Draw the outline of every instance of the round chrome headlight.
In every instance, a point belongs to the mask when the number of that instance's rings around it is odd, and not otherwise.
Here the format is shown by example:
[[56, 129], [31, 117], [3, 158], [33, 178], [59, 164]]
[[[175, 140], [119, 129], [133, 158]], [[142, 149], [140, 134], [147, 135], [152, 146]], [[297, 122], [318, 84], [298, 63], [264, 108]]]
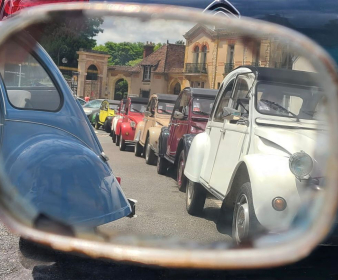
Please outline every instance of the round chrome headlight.
[[307, 154], [305, 152], [301, 151], [294, 154], [290, 157], [289, 162], [289, 166], [292, 173], [298, 178], [302, 179], [304, 178], [312, 172], [313, 168], [313, 161], [311, 157]]

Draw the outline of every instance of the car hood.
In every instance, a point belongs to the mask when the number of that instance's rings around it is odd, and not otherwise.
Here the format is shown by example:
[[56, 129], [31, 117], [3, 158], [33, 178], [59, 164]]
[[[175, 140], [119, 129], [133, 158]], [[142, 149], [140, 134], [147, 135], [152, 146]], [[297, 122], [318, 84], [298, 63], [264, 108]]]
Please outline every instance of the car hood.
[[86, 115], [90, 115], [95, 109], [96, 108], [83, 108], [84, 111]]
[[288, 153], [291, 154], [298, 152], [303, 151], [309, 154], [309, 155], [313, 155], [315, 149], [316, 141], [319, 135], [323, 133], [318, 130], [302, 129], [289, 129], [270, 127], [259, 127], [255, 128], [254, 133], [257, 136], [273, 143], [276, 148], [276, 144], [279, 149], [283, 150]]

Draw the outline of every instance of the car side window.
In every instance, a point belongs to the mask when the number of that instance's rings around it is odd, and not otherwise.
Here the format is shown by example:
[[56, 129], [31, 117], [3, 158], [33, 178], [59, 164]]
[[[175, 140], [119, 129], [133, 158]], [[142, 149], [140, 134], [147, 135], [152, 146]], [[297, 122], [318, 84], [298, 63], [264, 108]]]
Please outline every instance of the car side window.
[[153, 116], [155, 113], [156, 98], [152, 98], [150, 107], [150, 111]]
[[189, 107], [190, 95], [188, 95], [185, 91], [185, 94], [184, 92], [180, 101], [179, 110], [178, 108], [179, 112], [183, 113], [186, 118], [189, 114]]
[[181, 101], [182, 97], [182, 96], [183, 95], [179, 96], [175, 103], [174, 110], [173, 108], [173, 113], [172, 113], [173, 115], [175, 111], [179, 111]]
[[57, 111], [61, 104], [61, 97], [59, 92], [56, 88], [51, 78], [39, 61], [31, 54], [16, 42], [12, 41], [8, 41], [7, 44], [2, 47], [0, 56], [3, 58], [1, 62], [1, 72], [7, 92], [8, 100], [13, 107], [23, 109], [49, 111]]
[[226, 85], [223, 91], [216, 108], [214, 116], [214, 121], [217, 122], [223, 122], [223, 108], [228, 106], [230, 97], [232, 93], [233, 88], [235, 79], [233, 79]]
[[105, 102], [102, 102], [100, 108], [100, 110], [105, 110]]
[[232, 107], [247, 116], [249, 113], [249, 102], [248, 95], [251, 88], [255, 79], [255, 75], [252, 73], [248, 73], [250, 74], [243, 74], [238, 76], [233, 94], [231, 98], [232, 100]]

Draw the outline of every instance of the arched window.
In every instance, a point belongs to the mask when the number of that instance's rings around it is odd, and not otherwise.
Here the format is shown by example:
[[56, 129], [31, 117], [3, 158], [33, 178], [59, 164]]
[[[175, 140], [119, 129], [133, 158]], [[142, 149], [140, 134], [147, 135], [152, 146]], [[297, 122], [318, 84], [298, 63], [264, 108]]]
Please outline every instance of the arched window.
[[173, 93], [175, 94], [173, 95], [178, 95], [181, 91], [181, 86], [179, 82], [177, 82], [174, 87]]
[[207, 46], [205, 44], [202, 48], [201, 61], [201, 63], [204, 63], [202, 64], [206, 63], [207, 50]]
[[193, 63], [197, 63], [195, 64], [199, 63], [199, 48], [197, 45], [194, 49], [193, 59]]
[[87, 72], [86, 80], [97, 80], [98, 78], [98, 70], [96, 66], [92, 64], [88, 67]]

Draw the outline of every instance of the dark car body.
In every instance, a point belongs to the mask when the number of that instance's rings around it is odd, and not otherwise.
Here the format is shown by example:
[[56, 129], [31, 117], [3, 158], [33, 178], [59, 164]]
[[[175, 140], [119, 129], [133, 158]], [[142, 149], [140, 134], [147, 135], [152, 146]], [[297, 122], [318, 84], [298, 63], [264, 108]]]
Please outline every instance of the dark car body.
[[[4, 164], [4, 170], [12, 184], [24, 198], [26, 198], [39, 213], [71, 225], [79, 224], [87, 226], [95, 226], [127, 216], [131, 213], [131, 207], [112, 171], [103, 152], [101, 145], [81, 106], [74, 97], [61, 73], [43, 48], [39, 45], [27, 34], [23, 34], [19, 37], [7, 42], [2, 49], [3, 78], [0, 79], [0, 135], [2, 160]], [[44, 83], [39, 86], [31, 86], [31, 80], [38, 80]], [[20, 72], [26, 74], [21, 79], [17, 78], [16, 72], [20, 65]], [[34, 45], [34, 49], [28, 53], [24, 47]]]
[[[197, 134], [204, 131], [218, 90], [186, 87], [188, 88], [183, 89], [176, 101], [174, 109], [168, 127], [163, 127], [159, 139], [159, 148], [157, 152], [158, 158], [157, 169], [159, 174], [164, 174], [168, 163], [172, 164], [179, 169], [177, 171], [178, 175], [177, 178], [180, 189], [184, 167], [184, 162], [186, 161], [192, 139]], [[175, 116], [175, 110], [183, 113], [184, 117], [180, 119]], [[183, 167], [178, 165], [183, 164]]]

